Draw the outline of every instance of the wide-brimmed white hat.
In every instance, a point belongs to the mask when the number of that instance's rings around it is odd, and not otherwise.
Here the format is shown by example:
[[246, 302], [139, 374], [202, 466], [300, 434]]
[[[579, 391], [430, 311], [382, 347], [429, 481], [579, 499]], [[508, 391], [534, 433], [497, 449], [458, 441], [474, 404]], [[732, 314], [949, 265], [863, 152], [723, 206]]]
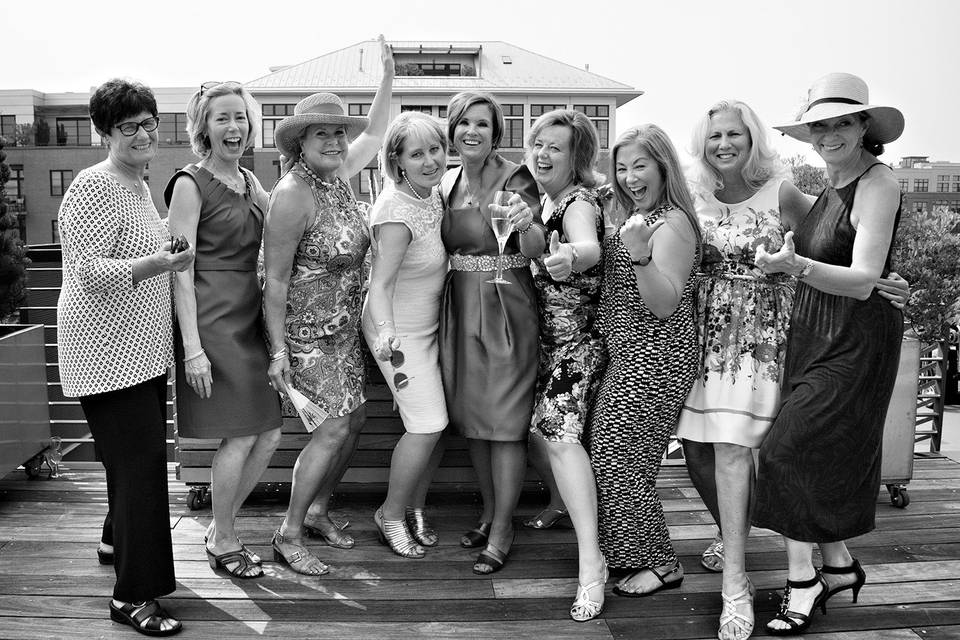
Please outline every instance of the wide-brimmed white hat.
[[882, 144], [891, 142], [900, 137], [904, 128], [904, 118], [901, 112], [893, 107], [869, 104], [868, 86], [860, 77], [846, 73], [830, 73], [816, 80], [809, 90], [806, 105], [794, 122], [773, 127], [785, 134], [804, 142], [810, 142], [809, 124], [814, 122], [860, 112], [867, 112], [870, 116], [867, 139]]
[[321, 92], [310, 95], [296, 104], [293, 115], [285, 118], [277, 124], [274, 134], [275, 145], [285, 157], [296, 157], [300, 152], [299, 137], [305, 128], [314, 124], [338, 124], [346, 126], [348, 138], [354, 138], [367, 127], [369, 121], [367, 117], [346, 115], [342, 100], [333, 93]]

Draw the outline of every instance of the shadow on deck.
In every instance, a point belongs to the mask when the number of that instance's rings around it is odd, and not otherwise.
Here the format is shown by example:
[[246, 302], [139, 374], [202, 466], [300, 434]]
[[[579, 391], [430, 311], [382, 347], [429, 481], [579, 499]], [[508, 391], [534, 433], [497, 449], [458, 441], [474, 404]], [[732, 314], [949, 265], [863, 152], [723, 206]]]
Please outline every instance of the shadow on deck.
[[[339, 495], [336, 510], [349, 518], [357, 546], [350, 551], [314, 546], [315, 552], [332, 567], [329, 576], [307, 579], [274, 562], [264, 562], [266, 577], [256, 580], [228, 580], [213, 573], [206, 563], [201, 540], [211, 512], [187, 509], [185, 486], [171, 475], [171, 518], [178, 589], [165, 603], [185, 624], [184, 638], [230, 639], [235, 638], [511, 638], [715, 638], [720, 605], [720, 576], [701, 569], [698, 556], [715, 531], [682, 466], [665, 466], [658, 484], [672, 535], [687, 574], [683, 588], [640, 600], [618, 598], [607, 591], [607, 605], [600, 619], [581, 625], [566, 616], [575, 591], [576, 545], [571, 528], [535, 531], [519, 527], [519, 519], [536, 512], [541, 496], [525, 494], [517, 513], [518, 534], [507, 567], [488, 579], [471, 573], [475, 552], [458, 547], [459, 535], [476, 524], [477, 498], [473, 493], [433, 494], [428, 510], [441, 535], [441, 544], [421, 560], [402, 560], [376, 541], [371, 515], [382, 495], [352, 492]], [[114, 580], [112, 568], [97, 565], [95, 550], [107, 499], [103, 472], [67, 469], [63, 479], [28, 479], [18, 471], [0, 482], [0, 638], [140, 638], [131, 629], [109, 622], [107, 604]], [[960, 464], [946, 457], [918, 458], [906, 510], [892, 507], [885, 490], [878, 497], [878, 530], [852, 541], [850, 548], [867, 570], [868, 581], [855, 606], [845, 594], [830, 602], [827, 616], [817, 616], [808, 638], [960, 638]], [[776, 611], [785, 574], [782, 541], [767, 531], [755, 530], [749, 544], [747, 564], [757, 591], [758, 636], [763, 636], [762, 623]], [[242, 512], [238, 522], [243, 540], [268, 561], [273, 558], [268, 540], [281, 519], [287, 496], [282, 492], [257, 492]]]

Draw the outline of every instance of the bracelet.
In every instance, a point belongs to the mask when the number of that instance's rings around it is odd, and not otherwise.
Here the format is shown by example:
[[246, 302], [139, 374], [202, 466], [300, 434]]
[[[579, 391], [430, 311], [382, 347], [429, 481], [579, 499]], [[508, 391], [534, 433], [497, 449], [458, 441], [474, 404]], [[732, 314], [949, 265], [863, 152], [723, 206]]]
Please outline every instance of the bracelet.
[[575, 271], [574, 265], [579, 259], [579, 254], [577, 249], [575, 245], [569, 242], [568, 245], [571, 249], [572, 253], [571, 264], [571, 271]]
[[649, 264], [652, 258], [652, 254], [648, 254], [637, 259], [631, 259], [631, 264], [634, 266], [645, 266]]
[[518, 234], [523, 235], [527, 233], [534, 227], [534, 223], [531, 221], [526, 228], [522, 229], [517, 228], [517, 230]]
[[815, 263], [812, 259], [806, 258], [801, 258], [804, 262], [803, 266], [799, 272], [796, 276], [798, 280], [802, 280], [806, 278], [810, 274], [813, 269]]
[[275, 352], [270, 354], [270, 358], [271, 362], [275, 362], [280, 361], [286, 359], [289, 355], [289, 351], [287, 345]]
[[198, 357], [202, 355], [205, 355], [205, 351], [201, 348], [199, 351], [189, 356], [185, 356], [184, 358], [184, 362], [187, 362], [197, 358]]
[[386, 320], [378, 322], [375, 323], [377, 327], [379, 327], [387, 325], [387, 324], [394, 325], [394, 322], [390, 320]]

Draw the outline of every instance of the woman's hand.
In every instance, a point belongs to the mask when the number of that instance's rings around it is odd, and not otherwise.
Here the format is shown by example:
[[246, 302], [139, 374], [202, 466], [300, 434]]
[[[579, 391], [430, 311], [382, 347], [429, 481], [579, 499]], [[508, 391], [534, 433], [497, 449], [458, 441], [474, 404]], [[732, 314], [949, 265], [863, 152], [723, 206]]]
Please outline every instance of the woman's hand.
[[393, 351], [399, 349], [400, 344], [400, 340], [392, 330], [384, 330], [379, 332], [379, 334], [373, 346], [373, 353], [378, 360], [384, 361], [388, 361], [392, 358]]
[[778, 252], [771, 254], [767, 252], [764, 245], [757, 245], [754, 262], [765, 274], [785, 273], [791, 275], [798, 275], [803, 267], [801, 259], [796, 253], [793, 238], [793, 231], [788, 231], [784, 236], [783, 244]]
[[290, 366], [289, 357], [284, 357], [277, 360], [271, 360], [269, 365], [267, 374], [270, 381], [269, 385], [279, 392], [284, 392], [287, 385], [292, 385], [292, 380], [290, 372]]
[[380, 49], [381, 60], [384, 74], [394, 75], [395, 71], [395, 63], [393, 57], [392, 47], [386, 43], [385, 37], [381, 33], [377, 39]]
[[898, 309], [903, 309], [909, 299], [910, 295], [909, 283], [897, 273], [891, 272], [887, 277], [878, 279], [875, 286], [880, 296], [889, 300], [891, 305]]
[[172, 245], [171, 241], [167, 241], [158, 252], [154, 254], [154, 257], [161, 267], [162, 271], [169, 271], [182, 272], [189, 268], [195, 257], [195, 250], [192, 246], [182, 251], [175, 253], [171, 253]]
[[568, 243], [560, 243], [559, 238], [559, 234], [555, 229], [551, 235], [548, 249], [549, 255], [544, 260], [544, 264], [550, 277], [556, 281], [564, 281], [570, 276], [573, 270], [574, 252], [573, 247]]
[[209, 398], [212, 394], [212, 369], [211, 364], [205, 353], [202, 352], [193, 358], [184, 362], [185, 379], [188, 385], [202, 398]]
[[495, 204], [488, 205], [488, 208], [495, 213], [500, 211], [506, 214], [515, 230], [520, 231], [526, 231], [533, 222], [534, 218], [533, 211], [519, 193], [513, 193], [508, 201], [507, 207]]
[[634, 215], [627, 219], [620, 228], [619, 235], [621, 240], [628, 251], [632, 260], [638, 260], [652, 256], [649, 243], [652, 236], [657, 229], [667, 222], [662, 218], [649, 226], [641, 215]]

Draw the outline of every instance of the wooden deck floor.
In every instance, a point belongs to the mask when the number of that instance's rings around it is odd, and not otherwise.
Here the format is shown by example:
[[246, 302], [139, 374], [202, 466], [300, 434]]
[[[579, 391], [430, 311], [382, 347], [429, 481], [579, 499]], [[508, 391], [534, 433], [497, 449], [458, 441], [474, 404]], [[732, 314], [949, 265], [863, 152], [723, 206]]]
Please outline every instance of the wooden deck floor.
[[[584, 625], [570, 621], [566, 613], [575, 590], [575, 541], [571, 530], [532, 531], [520, 528], [508, 566], [491, 579], [471, 574], [474, 553], [457, 546], [458, 535], [475, 523], [475, 496], [466, 493], [434, 496], [430, 514], [441, 529], [441, 545], [422, 560], [402, 560], [376, 542], [370, 516], [378, 495], [338, 495], [338, 511], [348, 516], [358, 544], [354, 550], [315, 549], [332, 567], [330, 576], [305, 578], [273, 562], [265, 562], [266, 578], [246, 581], [224, 579], [210, 572], [203, 553], [202, 535], [211, 513], [187, 509], [183, 484], [171, 479], [171, 517], [178, 589], [165, 603], [186, 623], [182, 638], [457, 638], [715, 638], [720, 603], [719, 576], [703, 571], [697, 557], [714, 530], [682, 467], [664, 467], [660, 487], [672, 535], [688, 574], [681, 589], [638, 600], [617, 598], [609, 593], [603, 617]], [[96, 564], [95, 549], [106, 500], [103, 473], [68, 471], [64, 479], [27, 479], [21, 471], [0, 481], [0, 637], [73, 639], [142, 637], [106, 618], [106, 608], [114, 580], [112, 569]], [[878, 499], [878, 529], [850, 544], [869, 575], [857, 606], [846, 595], [831, 602], [827, 616], [817, 616], [810, 638], [874, 639], [960, 638], [960, 464], [946, 458], [919, 458], [909, 490], [911, 503], [904, 511], [891, 506], [885, 492]], [[758, 589], [758, 620], [767, 620], [778, 604], [777, 591], [784, 581], [784, 557], [779, 537], [755, 530], [749, 546], [748, 568]], [[243, 511], [239, 523], [245, 541], [266, 558], [272, 558], [268, 541], [283, 512], [285, 496], [260, 492]], [[520, 518], [536, 511], [538, 495], [526, 495], [517, 513]]]

